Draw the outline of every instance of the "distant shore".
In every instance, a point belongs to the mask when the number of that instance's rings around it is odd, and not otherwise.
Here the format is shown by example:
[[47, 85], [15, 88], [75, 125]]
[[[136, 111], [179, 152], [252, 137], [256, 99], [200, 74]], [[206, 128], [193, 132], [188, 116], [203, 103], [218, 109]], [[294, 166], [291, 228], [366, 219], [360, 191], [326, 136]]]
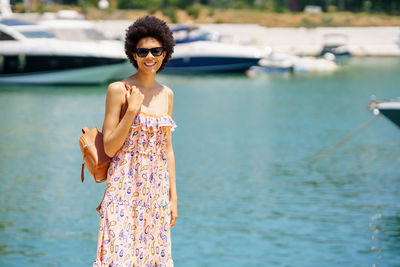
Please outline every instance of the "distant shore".
[[[221, 42], [255, 45], [261, 47], [270, 47], [273, 51], [277, 52], [308, 56], [319, 56], [324, 46], [331, 45], [341, 45], [354, 56], [359, 56], [400, 57], [400, 29], [397, 25], [385, 26], [354, 26], [340, 27], [336, 26], [296, 27], [272, 27], [263, 25], [261, 20], [253, 23], [217, 23], [213, 22], [207, 23], [205, 19], [203, 23], [181, 18], [178, 23], [173, 23], [159, 11], [153, 15], [164, 19], [172, 25], [182, 23], [191, 24], [196, 24], [202, 29], [219, 33]], [[137, 18], [148, 14], [148, 12], [135, 10], [110, 12], [107, 16], [103, 16], [105, 11], [96, 10], [101, 13], [94, 16], [95, 11], [86, 13], [86, 19], [93, 21], [97, 29], [106, 33], [114, 39], [119, 39], [123, 35], [126, 28]], [[34, 21], [40, 19], [41, 15], [37, 13], [14, 13], [15, 17]], [[391, 23], [393, 24], [400, 23], [399, 17], [395, 17]], [[290, 16], [287, 14], [273, 14], [275, 15]]]
[[[323, 27], [359, 27], [382, 26], [400, 26], [400, 16], [392, 16], [384, 14], [353, 13], [347, 12], [322, 13], [318, 14], [309, 14], [301, 12], [297, 13], [273, 13], [257, 10], [236, 9], [214, 10], [201, 9], [196, 17], [190, 16], [185, 10], [176, 10], [176, 21], [172, 21], [170, 17], [167, 16], [160, 11], [155, 12], [154, 15], [161, 17], [171, 23], [184, 23], [207, 24], [256, 24], [266, 27], [304, 27], [308, 28]], [[87, 18], [96, 20], [101, 19], [133, 19], [150, 13], [144, 10], [117, 10], [111, 13], [97, 10], [88, 10]]]
[[[274, 51], [280, 53], [288, 53], [303, 56], [318, 56], [324, 46], [331, 44], [340, 44], [345, 46], [353, 56], [357, 56], [400, 57], [400, 31], [399, 27], [321, 27], [313, 28], [265, 27], [255, 24], [200, 24], [199, 27], [206, 31], [219, 32], [221, 42], [234, 43], [248, 45], [254, 45], [260, 47], [269, 47]], [[125, 29], [133, 22], [130, 20], [100, 20], [96, 22], [97, 28], [108, 33], [116, 38], [124, 34]]]

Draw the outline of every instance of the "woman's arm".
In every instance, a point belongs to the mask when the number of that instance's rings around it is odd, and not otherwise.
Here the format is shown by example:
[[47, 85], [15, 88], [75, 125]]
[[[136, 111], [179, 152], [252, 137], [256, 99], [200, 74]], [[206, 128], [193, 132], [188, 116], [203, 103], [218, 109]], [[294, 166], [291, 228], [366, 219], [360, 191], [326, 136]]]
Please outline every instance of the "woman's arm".
[[[133, 105], [129, 105], [121, 121], [119, 121], [121, 109], [122, 105], [125, 103], [126, 93], [126, 89], [124, 84], [120, 82], [116, 82], [109, 85], [106, 98], [105, 117], [103, 125], [103, 137], [105, 153], [110, 157], [113, 157], [123, 144], [127, 136], [132, 123], [136, 115], [140, 108], [138, 108]], [[133, 92], [130, 96], [134, 96]]]
[[[176, 185], [175, 164], [175, 160], [173, 148], [172, 143], [172, 134], [170, 130], [168, 131], [167, 142], [167, 161], [169, 177], [169, 192], [170, 200], [171, 214], [171, 218], [170, 227], [174, 226], [178, 217], [177, 206], [177, 196]], [[168, 113], [172, 118], [173, 104], [173, 94], [172, 90], [169, 90], [168, 95]]]

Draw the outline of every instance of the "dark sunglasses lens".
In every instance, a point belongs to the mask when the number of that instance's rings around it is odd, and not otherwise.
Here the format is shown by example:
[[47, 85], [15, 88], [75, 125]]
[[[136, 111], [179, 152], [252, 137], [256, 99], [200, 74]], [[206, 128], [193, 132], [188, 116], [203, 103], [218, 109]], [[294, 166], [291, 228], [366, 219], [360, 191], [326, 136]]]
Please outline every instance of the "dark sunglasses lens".
[[137, 48], [136, 51], [137, 55], [142, 58], [147, 56], [149, 51], [153, 54], [152, 55], [157, 57], [162, 55], [162, 53], [164, 49], [163, 47], [157, 47], [149, 49], [145, 48]]
[[146, 57], [149, 51], [148, 49], [142, 48], [138, 48], [137, 50], [136, 48], [136, 52], [139, 57]]
[[161, 56], [162, 52], [163, 52], [163, 48], [161, 47], [155, 47], [157, 48], [153, 48], [150, 50], [153, 56]]

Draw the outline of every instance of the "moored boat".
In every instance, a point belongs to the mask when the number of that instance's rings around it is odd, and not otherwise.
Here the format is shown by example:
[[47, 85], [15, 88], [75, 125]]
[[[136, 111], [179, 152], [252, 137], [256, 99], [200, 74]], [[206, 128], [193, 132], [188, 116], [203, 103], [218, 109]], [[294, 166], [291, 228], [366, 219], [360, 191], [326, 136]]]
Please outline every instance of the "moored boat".
[[209, 31], [201, 30], [198, 26], [192, 25], [178, 25], [171, 28], [173, 35], [176, 44], [186, 43], [198, 41], [219, 41], [219, 33], [215, 31]]
[[391, 121], [399, 127], [400, 127], [400, 100], [388, 101], [378, 100], [374, 100], [369, 104], [369, 108], [373, 110], [374, 114], [376, 114], [376, 115], [380, 113], [382, 114]]
[[96, 84], [103, 83], [111, 79], [116, 72], [120, 71], [121, 67], [127, 60], [123, 52], [122, 45], [119, 41], [111, 42], [95, 42], [91, 41], [83, 42], [59, 40], [49, 31], [44, 27], [36, 24], [9, 20], [3, 21], [0, 24], [0, 35], [2, 39], [0, 50], [0, 83], [45, 84]]
[[192, 42], [176, 45], [174, 54], [165, 69], [166, 72], [242, 72], [254, 65], [265, 55], [264, 51], [255, 47], [209, 41], [195, 41], [197, 42]]
[[308, 57], [301, 57], [289, 54], [281, 53], [271, 53], [269, 56], [264, 58], [259, 61], [257, 66], [252, 66], [249, 70], [248, 74], [251, 76], [256, 74], [269, 73], [295, 72], [304, 73], [328, 73], [333, 72], [339, 69], [338, 65], [334, 62], [334, 55], [330, 54], [325, 54], [324, 58]]
[[348, 45], [349, 41], [349, 37], [345, 34], [341, 33], [327, 33], [322, 36], [323, 47], [322, 48], [320, 55], [322, 56], [326, 53], [331, 53], [335, 55], [336, 56], [351, 56], [351, 54], [349, 51]]

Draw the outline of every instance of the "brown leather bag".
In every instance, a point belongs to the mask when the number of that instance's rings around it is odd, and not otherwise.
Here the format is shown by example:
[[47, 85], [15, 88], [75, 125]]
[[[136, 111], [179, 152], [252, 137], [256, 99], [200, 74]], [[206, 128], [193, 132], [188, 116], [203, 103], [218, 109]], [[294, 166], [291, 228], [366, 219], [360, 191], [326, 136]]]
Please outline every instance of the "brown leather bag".
[[82, 129], [82, 134], [79, 139], [79, 143], [83, 158], [83, 161], [81, 173], [81, 181], [84, 182], [84, 165], [85, 165], [93, 177], [96, 183], [104, 182], [107, 178], [107, 173], [110, 162], [110, 158], [106, 154], [104, 150], [103, 138], [102, 134], [97, 127], [89, 130], [87, 126]]
[[[81, 173], [81, 181], [84, 182], [84, 167], [85, 165], [94, 178], [95, 182], [98, 183], [104, 182], [107, 178], [107, 173], [110, 162], [110, 158], [106, 154], [104, 150], [103, 135], [97, 127], [89, 130], [87, 126], [82, 129], [82, 134], [79, 139], [80, 148], [83, 156], [83, 161]], [[127, 108], [127, 102], [125, 102], [124, 106], [121, 111], [121, 115], [125, 113]], [[130, 90], [130, 86], [124, 81], [120, 81], [123, 82], [126, 90]], [[120, 116], [120, 121], [122, 118]]]

